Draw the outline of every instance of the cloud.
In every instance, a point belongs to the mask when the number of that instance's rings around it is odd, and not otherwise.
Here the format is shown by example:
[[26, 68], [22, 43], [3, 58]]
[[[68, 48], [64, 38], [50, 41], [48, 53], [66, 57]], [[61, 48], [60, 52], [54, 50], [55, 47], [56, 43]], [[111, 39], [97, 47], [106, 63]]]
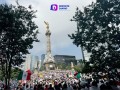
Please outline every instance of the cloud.
[[[30, 5], [32, 5], [33, 9], [38, 11], [36, 12], [37, 18], [35, 20], [36, 23], [39, 27], [39, 32], [38, 38], [40, 41], [39, 43], [35, 43], [33, 44], [34, 46], [32, 50], [29, 51], [34, 55], [40, 55], [46, 52], [46, 39], [45, 34], [46, 28], [44, 22], [45, 21], [49, 22], [50, 28], [51, 33], [52, 31], [51, 38], [51, 45], [53, 53], [56, 54], [55, 51], [56, 50], [63, 49], [67, 51], [68, 50], [69, 52], [66, 52], [66, 56], [68, 54], [73, 54], [71, 53], [73, 51], [72, 48], [73, 46], [76, 51], [76, 54], [77, 58], [81, 58], [81, 53], [79, 49], [72, 44], [72, 40], [68, 37], [68, 34], [75, 32], [76, 28], [76, 23], [74, 22], [70, 22], [70, 18], [71, 20], [74, 15], [76, 10], [76, 7], [79, 7], [79, 9], [83, 10], [83, 6], [84, 7], [89, 4], [93, 1], [95, 2], [97, 0], [19, 0], [19, 4], [24, 6], [27, 7]], [[69, 5], [69, 11], [51, 11], [50, 8], [51, 4], [65, 5]], [[15, 0], [6, 0], [7, 3], [11, 4], [16, 4]], [[71, 52], [69, 51], [67, 47], [69, 47], [71, 46]]]

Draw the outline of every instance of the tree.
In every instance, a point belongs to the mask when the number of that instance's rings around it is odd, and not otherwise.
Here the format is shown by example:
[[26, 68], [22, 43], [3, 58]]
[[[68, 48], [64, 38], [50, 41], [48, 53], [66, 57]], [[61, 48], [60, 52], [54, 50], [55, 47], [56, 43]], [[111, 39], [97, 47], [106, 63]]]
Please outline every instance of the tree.
[[73, 42], [75, 45], [83, 47], [86, 50], [91, 53], [90, 60], [90, 61], [96, 69], [96, 71], [105, 71], [107, 67], [108, 68], [119, 68], [120, 66], [120, 65], [117, 64], [120, 63], [120, 0], [96, 0], [96, 2], [89, 5], [84, 8], [84, 11], [81, 11], [77, 8], [74, 16], [73, 17], [72, 21], [76, 21], [78, 30], [74, 33], [68, 36], [73, 40]]
[[[19, 68], [13, 68], [11, 69], [11, 79], [14, 79], [14, 80], [17, 79], [18, 76], [21, 70]], [[0, 69], [0, 80], [3, 80], [4, 78], [3, 78], [3, 73], [2, 73], [2, 70]], [[1, 68], [1, 67], [0, 67]]]
[[[0, 80], [3, 80], [3, 73], [2, 73], [2, 70], [0, 69]], [[1, 68], [1, 67], [0, 67]]]
[[74, 70], [80, 73], [82, 69], [81, 70], [80, 65], [75, 65], [74, 68]]
[[91, 73], [92, 72], [92, 68], [91, 70], [92, 66], [90, 66], [90, 62], [81, 60], [80, 62], [79, 60], [79, 64], [74, 66], [74, 70], [81, 73]]
[[58, 62], [60, 63], [56, 63], [56, 68], [63, 70], [70, 70], [71, 69], [71, 65], [70, 64], [62, 63]]
[[[85, 61], [84, 66], [82, 69], [82, 73], [87, 73], [85, 74], [93, 72], [94, 68], [90, 65], [90, 62], [86, 62]], [[92, 70], [92, 68], [93, 68], [93, 69]]]
[[19, 74], [21, 71], [21, 69], [17, 68], [12, 68], [11, 71], [11, 79], [17, 80], [15, 79], [17, 79]]
[[19, 66], [24, 60], [24, 55], [30, 52], [28, 50], [32, 48], [33, 47], [32, 43], [38, 41], [37, 37], [38, 29], [37, 31], [38, 26], [34, 23], [33, 19], [36, 18], [35, 13], [37, 11], [32, 10], [32, 8], [25, 8], [25, 7], [20, 5], [14, 6], [13, 5], [1, 4], [0, 7], [0, 64], [2, 68], [2, 72], [5, 79], [6, 85], [9, 86], [9, 81], [11, 77], [11, 67], [14, 66]]
[[71, 70], [71, 68], [72, 70], [71, 65], [68, 65], [64, 68], [67, 70]]

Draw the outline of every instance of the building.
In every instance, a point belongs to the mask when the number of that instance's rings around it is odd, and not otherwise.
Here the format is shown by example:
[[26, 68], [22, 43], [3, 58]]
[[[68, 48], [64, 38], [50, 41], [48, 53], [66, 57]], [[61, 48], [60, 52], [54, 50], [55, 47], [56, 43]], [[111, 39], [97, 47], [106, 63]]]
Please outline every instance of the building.
[[40, 59], [38, 63], [39, 63], [38, 66], [39, 71], [41, 67], [41, 61]]
[[65, 55], [54, 55], [55, 62], [58, 63], [62, 63], [66, 65], [70, 65], [71, 63], [72, 61], [74, 65], [77, 65], [77, 61], [75, 56]]
[[30, 68], [31, 70], [38, 69], [39, 61], [39, 57], [37, 56], [32, 56]]
[[32, 56], [30, 55], [32, 54], [27, 54], [25, 57], [25, 62], [22, 63], [19, 68], [25, 71], [27, 71], [29, 68], [30, 70]]
[[38, 56], [32, 56], [31, 54], [27, 54], [25, 57], [25, 62], [22, 63], [19, 68], [25, 71], [29, 70], [30, 68], [30, 70], [39, 69], [40, 64], [39, 66], [40, 63], [39, 58]]
[[41, 57], [41, 65], [43, 65], [45, 58], [45, 54], [42, 54]]

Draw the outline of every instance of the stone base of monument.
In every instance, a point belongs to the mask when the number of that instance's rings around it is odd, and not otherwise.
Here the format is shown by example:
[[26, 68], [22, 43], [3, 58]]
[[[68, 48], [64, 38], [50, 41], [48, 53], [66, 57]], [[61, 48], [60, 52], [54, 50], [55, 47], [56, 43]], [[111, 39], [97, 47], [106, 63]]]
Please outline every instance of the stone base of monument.
[[53, 62], [46, 62], [44, 63], [45, 69], [46, 71], [53, 70], [57, 69], [55, 67], [55, 63]]
[[56, 69], [55, 66], [56, 68], [55, 63], [54, 57], [50, 54], [52, 53], [47, 53], [47, 55], [45, 55], [45, 59], [44, 64], [46, 72], [47, 71], [51, 70], [55, 70]]

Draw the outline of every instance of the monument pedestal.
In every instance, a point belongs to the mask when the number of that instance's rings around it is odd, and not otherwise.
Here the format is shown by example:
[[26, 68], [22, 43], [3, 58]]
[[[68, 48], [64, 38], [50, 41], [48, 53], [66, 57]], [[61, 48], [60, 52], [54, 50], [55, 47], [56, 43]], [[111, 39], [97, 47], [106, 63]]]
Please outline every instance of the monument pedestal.
[[55, 63], [51, 62], [46, 62], [44, 63], [46, 71], [53, 70], [55, 70]]
[[46, 71], [53, 70], [55, 70], [55, 63], [54, 59], [51, 54], [50, 52], [49, 54], [45, 56], [45, 60], [44, 64]]

